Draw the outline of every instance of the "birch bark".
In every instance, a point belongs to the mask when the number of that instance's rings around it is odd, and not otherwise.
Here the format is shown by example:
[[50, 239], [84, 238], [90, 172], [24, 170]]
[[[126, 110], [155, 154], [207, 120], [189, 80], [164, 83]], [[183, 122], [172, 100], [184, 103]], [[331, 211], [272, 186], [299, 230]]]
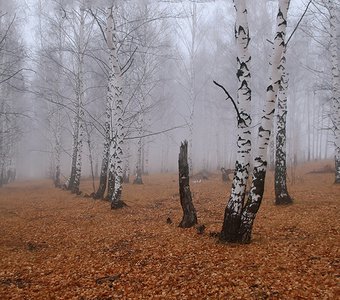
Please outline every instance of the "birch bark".
[[271, 76], [269, 85], [267, 88], [267, 95], [266, 103], [264, 108], [260, 126], [258, 132], [258, 149], [253, 164], [253, 170], [252, 183], [247, 201], [242, 212], [240, 229], [239, 230], [239, 240], [243, 243], [250, 243], [253, 223], [262, 201], [264, 190], [264, 186], [267, 167], [267, 155], [269, 142], [273, 124], [273, 118], [275, 111], [275, 104], [281, 79], [282, 59], [285, 46], [285, 39], [287, 23], [287, 16], [290, 0], [279, 0], [279, 8], [277, 16], [276, 34], [275, 34], [272, 60], [271, 65]]
[[[97, 191], [94, 196], [94, 199], [103, 199], [104, 197], [105, 192], [107, 184], [108, 174], [108, 169], [110, 154], [110, 115], [111, 111], [110, 104], [110, 99], [109, 97], [110, 93], [109, 88], [110, 90], [110, 85], [108, 85], [108, 91], [107, 95], [106, 104], [105, 118], [106, 118], [104, 126], [105, 133], [104, 134], [104, 145], [102, 161], [101, 167], [100, 180], [99, 185]], [[108, 76], [111, 76], [111, 72], [110, 75]]]
[[235, 31], [238, 53], [237, 62], [238, 68], [237, 72], [238, 84], [237, 96], [238, 116], [238, 130], [237, 153], [234, 176], [229, 201], [225, 210], [223, 226], [220, 236], [221, 240], [229, 242], [238, 242], [238, 232], [240, 224], [241, 216], [249, 172], [250, 163], [251, 141], [251, 134], [250, 127], [252, 120], [250, 115], [251, 103], [251, 92], [250, 83], [251, 75], [249, 70], [251, 58], [248, 48], [250, 40], [246, 5], [244, 0], [234, 0], [236, 12], [236, 24]]
[[124, 135], [123, 112], [122, 80], [122, 75], [119, 63], [117, 49], [117, 34], [114, 22], [113, 14], [115, 7], [111, 7], [107, 9], [107, 42], [110, 53], [109, 60], [110, 70], [108, 86], [108, 100], [110, 107], [110, 137], [111, 141], [110, 146], [110, 171], [114, 176], [114, 189], [111, 201], [111, 209], [123, 208], [124, 204], [121, 198], [122, 190], [123, 168], [123, 151]]
[[79, 189], [81, 172], [81, 161], [83, 141], [84, 127], [83, 121], [84, 117], [83, 103], [84, 93], [84, 37], [85, 15], [85, 10], [83, 1], [80, 5], [80, 16], [79, 31], [77, 39], [77, 55], [76, 59], [77, 65], [77, 72], [75, 92], [76, 94], [76, 113], [74, 121], [73, 144], [72, 161], [71, 170], [71, 174], [66, 184], [67, 189], [74, 193], [79, 193]]
[[286, 128], [287, 106], [287, 97], [288, 81], [288, 77], [285, 70], [286, 59], [285, 58], [285, 50], [282, 59], [282, 74], [279, 88], [278, 99], [278, 110], [277, 117], [278, 115], [276, 140], [275, 159], [275, 204], [281, 205], [282, 204], [291, 204], [293, 201], [288, 192], [286, 178], [287, 180], [286, 155]]
[[189, 173], [193, 176], [193, 158], [192, 160], [193, 152], [193, 146], [194, 124], [195, 105], [196, 99], [196, 81], [195, 66], [197, 46], [197, 6], [196, 2], [192, 3], [191, 38], [191, 46], [189, 50], [190, 61], [189, 70], [189, 98], [190, 106], [189, 129], [189, 158], [188, 156], [189, 164]]

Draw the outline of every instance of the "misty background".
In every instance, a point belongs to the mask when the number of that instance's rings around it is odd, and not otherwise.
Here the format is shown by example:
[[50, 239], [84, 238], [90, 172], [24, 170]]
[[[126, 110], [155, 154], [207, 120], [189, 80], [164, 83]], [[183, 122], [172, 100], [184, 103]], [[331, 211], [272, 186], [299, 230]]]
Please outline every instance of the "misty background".
[[[127, 129], [125, 140], [124, 158], [133, 176], [140, 156], [144, 173], [153, 172], [176, 172], [180, 142], [186, 139], [192, 141], [190, 151], [194, 173], [203, 169], [216, 170], [222, 167], [234, 168], [236, 153], [236, 113], [231, 102], [226, 100], [223, 92], [213, 84], [213, 79], [222, 84], [236, 99], [236, 48], [234, 34], [235, 13], [232, 1], [162, 1], [143, 0], [139, 1], [116, 1], [119, 12], [115, 21], [118, 31], [120, 64], [124, 67], [124, 122]], [[38, 178], [50, 176], [54, 173], [54, 144], [56, 121], [62, 124], [61, 176], [64, 181], [69, 175], [72, 150], [72, 121], [76, 99], [74, 75], [76, 56], [75, 40], [79, 5], [79, 1], [24, 1], [0, 1], [1, 17], [0, 21], [2, 79], [0, 87], [2, 119], [6, 118], [11, 134], [2, 136], [2, 156], [8, 158], [9, 164], [15, 166], [18, 178]], [[311, 160], [332, 158], [334, 154], [333, 135], [331, 129], [331, 65], [329, 49], [330, 38], [327, 11], [323, 1], [313, 1], [289, 43], [287, 51], [287, 68], [289, 75], [287, 133], [287, 164], [291, 165]], [[84, 63], [84, 111], [85, 131], [82, 158], [82, 176], [90, 176], [92, 160], [94, 174], [98, 175], [103, 153], [105, 109], [108, 70], [107, 63], [107, 51], [100, 25], [105, 16], [102, 1], [88, 1], [85, 16], [85, 30], [86, 44]], [[248, 1], [252, 82], [253, 145], [256, 145], [256, 133], [269, 79], [268, 72], [277, 7], [277, 1]], [[292, 1], [288, 18], [288, 37], [293, 33], [309, 1]], [[275, 148], [273, 140], [271, 150]]]

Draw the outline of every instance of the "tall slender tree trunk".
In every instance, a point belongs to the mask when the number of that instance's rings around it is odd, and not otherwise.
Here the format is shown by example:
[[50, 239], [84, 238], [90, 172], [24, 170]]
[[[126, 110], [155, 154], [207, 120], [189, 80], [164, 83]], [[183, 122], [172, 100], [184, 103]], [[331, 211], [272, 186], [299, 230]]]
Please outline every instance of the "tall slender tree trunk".
[[60, 173], [61, 175], [61, 148], [62, 150], [61, 141], [61, 114], [60, 109], [58, 106], [57, 116], [57, 120], [55, 138], [55, 176], [54, 181], [55, 187], [60, 188], [61, 186]]
[[104, 136], [105, 136], [103, 152], [102, 164], [101, 165], [100, 180], [98, 188], [94, 196], [94, 199], [103, 199], [104, 197], [108, 179], [108, 169], [110, 154], [110, 145], [111, 141], [110, 136], [110, 115], [111, 111], [110, 106], [110, 99], [109, 97], [110, 93], [109, 88], [110, 90], [110, 85], [108, 85], [108, 90], [106, 104], [106, 115], [105, 128], [105, 132]]
[[78, 63], [77, 85], [76, 90], [77, 102], [78, 108], [77, 106], [78, 131], [77, 145], [76, 146], [77, 149], [75, 174], [74, 175], [74, 180], [71, 191], [74, 193], [79, 193], [79, 189], [81, 173], [82, 161], [83, 135], [84, 137], [84, 111], [83, 107], [84, 101], [84, 48], [84, 37], [85, 15], [85, 10], [83, 2], [80, 7], [80, 22], [78, 42], [78, 53], [77, 58], [78, 60], [77, 65]]
[[250, 115], [251, 101], [251, 94], [250, 81], [251, 75], [249, 70], [251, 58], [248, 48], [250, 40], [246, 5], [244, 0], [234, 0], [236, 12], [236, 37], [238, 52], [237, 62], [238, 68], [237, 72], [238, 84], [237, 96], [238, 116], [238, 130], [237, 153], [234, 176], [232, 186], [230, 198], [225, 210], [224, 219], [222, 230], [220, 235], [220, 239], [227, 242], [236, 242], [239, 240], [238, 236], [247, 182], [249, 175], [251, 144], [251, 131], [250, 127], [252, 120]]
[[115, 178], [113, 173], [110, 169], [108, 176], [107, 191], [107, 197], [106, 195], [105, 200], [111, 201], [112, 198], [114, 193], [115, 182]]
[[84, 126], [83, 122], [84, 118], [83, 102], [84, 94], [84, 70], [83, 72], [84, 64], [84, 37], [85, 15], [85, 10], [82, 2], [80, 5], [80, 16], [79, 33], [77, 39], [78, 48], [77, 59], [77, 69], [76, 88], [75, 86], [76, 94], [76, 114], [74, 122], [73, 143], [72, 161], [71, 170], [71, 174], [66, 185], [67, 189], [74, 193], [79, 193], [79, 189], [81, 173], [81, 169], [82, 161], [81, 162], [82, 153]]
[[6, 117], [4, 109], [5, 104], [3, 98], [1, 102], [0, 113], [0, 187], [2, 187], [4, 183], [5, 163], [4, 143], [5, 123]]
[[282, 66], [282, 59], [285, 46], [285, 39], [287, 23], [287, 16], [290, 0], [279, 0], [279, 9], [277, 17], [277, 25], [276, 34], [274, 40], [274, 45], [271, 70], [271, 78], [269, 86], [267, 88], [267, 99], [261, 120], [261, 123], [258, 132], [258, 152], [255, 157], [254, 161], [252, 183], [250, 190], [248, 199], [242, 212], [240, 229], [239, 230], [239, 239], [241, 243], [249, 243], [251, 239], [251, 235], [254, 221], [260, 206], [263, 198], [264, 188], [267, 166], [267, 155], [270, 137], [273, 125], [273, 118], [275, 111], [275, 104], [280, 83]]
[[196, 99], [196, 81], [195, 66], [197, 46], [197, 3], [193, 1], [192, 5], [191, 36], [191, 45], [189, 51], [189, 60], [190, 58], [189, 67], [189, 97], [190, 105], [189, 128], [189, 153], [188, 157], [189, 165], [189, 173], [193, 176], [193, 154], [192, 152], [193, 148], [194, 126], [195, 105]]
[[285, 68], [285, 59], [283, 56], [282, 63], [282, 73], [278, 96], [278, 110], [277, 117], [278, 115], [277, 127], [275, 159], [275, 204], [279, 205], [284, 204], [291, 204], [293, 201], [288, 192], [287, 185], [287, 180], [286, 145], [286, 130], [287, 108], [287, 101], [288, 79], [286, 75]]
[[109, 61], [110, 69], [108, 94], [108, 98], [110, 105], [110, 115], [111, 119], [110, 124], [110, 136], [111, 140], [110, 147], [110, 171], [114, 176], [115, 181], [113, 194], [111, 200], [111, 208], [114, 209], [121, 208], [125, 205], [122, 199], [123, 164], [123, 151], [124, 135], [123, 112], [124, 107], [123, 106], [122, 83], [123, 83], [121, 70], [119, 63], [117, 49], [117, 33], [115, 27], [113, 15], [114, 6], [108, 9], [107, 24], [107, 42], [110, 52]]
[[[308, 102], [306, 100], [305, 105], [305, 110], [307, 110], [307, 139], [308, 143], [307, 156], [307, 161], [309, 162], [311, 159], [311, 121], [310, 106]], [[307, 93], [307, 98], [309, 98], [308, 95]]]
[[[61, 163], [62, 141], [62, 109], [61, 105], [63, 100], [57, 95], [56, 103], [58, 103], [57, 108], [55, 122], [55, 142], [54, 140], [55, 146], [54, 151], [55, 155], [54, 160], [55, 158], [55, 174], [54, 181], [55, 187], [59, 188], [62, 186], [60, 177], [61, 173]], [[64, 45], [64, 33], [62, 27], [64, 23], [60, 22], [58, 28], [59, 49], [61, 50]], [[60, 67], [58, 67], [56, 72], [57, 72], [56, 88], [57, 94], [60, 95], [62, 71]], [[63, 52], [59, 50], [58, 57], [60, 63], [63, 59]], [[40, 10], [41, 8], [41, 1], [39, 1]], [[39, 21], [41, 24], [41, 20], [39, 17]], [[41, 42], [42, 44], [42, 39]]]
[[93, 157], [92, 150], [91, 134], [89, 130], [88, 125], [85, 124], [86, 133], [87, 139], [88, 151], [89, 151], [88, 155], [90, 166], [91, 175], [92, 179], [92, 183], [93, 191], [92, 195], [94, 195], [95, 191], [95, 176], [94, 172]]
[[73, 146], [72, 155], [71, 168], [71, 172], [70, 176], [65, 184], [66, 185], [66, 189], [71, 190], [73, 190], [75, 177], [76, 170], [77, 154], [78, 149], [77, 147], [79, 131], [79, 122], [80, 122], [78, 113], [77, 113], [74, 119], [73, 126]]
[[335, 157], [335, 183], [340, 185], [340, 88], [339, 65], [338, 49], [337, 34], [337, 25], [336, 5], [333, 0], [328, 1], [329, 6], [330, 18], [330, 26], [331, 40], [330, 46], [332, 69], [332, 110], [331, 117], [333, 124], [334, 135]]
[[[141, 112], [139, 116], [139, 137], [137, 145], [137, 159], [136, 172], [136, 176], [133, 182], [135, 184], [143, 184], [142, 176], [143, 164], [143, 148], [144, 148], [142, 135], [143, 133], [143, 129], [144, 117], [143, 119], [144, 110], [143, 103], [141, 105]], [[141, 101], [142, 103], [144, 99], [142, 99]]]
[[130, 165], [129, 161], [130, 151], [130, 147], [129, 142], [126, 142], [125, 145], [126, 145], [125, 156], [125, 163], [123, 175], [123, 182], [125, 183], [129, 183], [130, 181]]

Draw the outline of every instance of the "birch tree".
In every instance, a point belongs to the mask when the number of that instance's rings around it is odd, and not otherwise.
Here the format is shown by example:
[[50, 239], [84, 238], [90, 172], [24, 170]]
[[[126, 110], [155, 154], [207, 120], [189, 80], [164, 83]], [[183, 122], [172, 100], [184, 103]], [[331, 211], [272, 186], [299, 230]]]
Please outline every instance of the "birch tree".
[[277, 118], [278, 118], [277, 125], [276, 142], [275, 157], [275, 180], [274, 178], [275, 186], [275, 204], [289, 204], [293, 202], [293, 201], [288, 192], [286, 176], [287, 172], [286, 157], [286, 130], [287, 108], [287, 99], [288, 81], [288, 77], [285, 70], [285, 55], [282, 58], [282, 72], [279, 89], [278, 95]]
[[[98, 188], [94, 196], [95, 199], [103, 199], [104, 197], [105, 192], [107, 184], [108, 176], [108, 170], [110, 150], [110, 115], [111, 111], [110, 106], [110, 101], [109, 96], [111, 96], [110, 86], [109, 84], [108, 88], [105, 113], [104, 132], [104, 142], [102, 158], [101, 168]], [[109, 75], [112, 76], [114, 75]]]
[[[244, 204], [246, 183], [249, 172], [249, 153], [251, 148], [249, 122], [252, 118], [242, 114], [242, 100], [238, 105], [238, 120], [239, 126], [244, 123], [249, 125], [245, 129], [247, 139], [238, 138], [238, 144], [242, 165], [237, 160], [231, 195], [225, 211], [224, 221], [220, 237], [222, 241], [233, 242], [249, 243], [251, 239], [252, 227], [263, 197], [266, 172], [268, 162], [267, 155], [271, 132], [273, 125], [273, 118], [275, 110], [275, 105], [280, 84], [284, 49], [285, 45], [285, 37], [287, 22], [287, 15], [289, 4], [289, 0], [279, 0], [279, 6], [271, 66], [270, 82], [267, 88], [266, 101], [263, 111], [257, 137], [258, 143], [253, 163], [253, 171], [251, 188], [246, 202]], [[238, 47], [238, 60], [239, 65], [237, 75], [239, 79], [238, 99], [242, 99], [244, 103], [251, 100], [251, 92], [248, 80], [250, 76], [247, 63], [250, 58], [249, 53], [248, 60], [241, 60], [241, 53], [245, 54], [245, 50], [249, 43], [249, 30], [247, 20], [247, 10], [245, 5], [245, 1], [235, 1], [236, 14], [236, 35]], [[241, 153], [248, 155], [242, 158]], [[246, 87], [247, 89], [241, 92], [240, 90]]]
[[109, 64], [110, 68], [108, 82], [108, 92], [107, 99], [110, 110], [110, 155], [109, 170], [114, 176], [114, 189], [111, 201], [111, 209], [123, 208], [124, 204], [122, 200], [123, 165], [123, 150], [124, 136], [123, 111], [124, 107], [122, 90], [123, 88], [123, 82], [122, 73], [118, 57], [118, 40], [114, 18], [114, 13], [116, 13], [116, 6], [107, 7], [107, 27], [106, 38], [109, 51]]
[[239, 238], [238, 234], [245, 195], [246, 188], [249, 175], [251, 143], [251, 135], [250, 126], [252, 121], [250, 113], [251, 103], [251, 93], [250, 80], [251, 76], [250, 69], [250, 65], [251, 57], [248, 48], [250, 40], [246, 4], [244, 0], [235, 0], [234, 3], [236, 11], [236, 20], [235, 33], [238, 53], [237, 62], [237, 76], [238, 80], [237, 101], [238, 126], [237, 149], [237, 154], [235, 166], [235, 171], [229, 201], [225, 210], [224, 219], [221, 235], [221, 239], [228, 242], [237, 242]]
[[75, 39], [76, 48], [75, 65], [76, 70], [75, 71], [76, 76], [75, 83], [76, 107], [76, 113], [74, 118], [73, 133], [73, 148], [72, 155], [71, 174], [67, 185], [67, 189], [74, 193], [79, 193], [80, 178], [81, 174], [83, 138], [84, 132], [84, 107], [83, 109], [84, 101], [84, 62], [85, 40], [84, 32], [85, 22], [85, 8], [84, 1], [82, 1], [79, 6], [79, 21], [78, 32], [76, 32]]
[[290, 0], [280, 0], [278, 9], [276, 30], [271, 66], [271, 71], [270, 82], [267, 88], [267, 92], [266, 101], [258, 131], [258, 140], [257, 153], [255, 156], [253, 163], [253, 169], [252, 182], [248, 198], [242, 212], [241, 223], [239, 230], [239, 241], [243, 243], [249, 243], [251, 239], [252, 227], [263, 198], [265, 180], [268, 161], [267, 156], [268, 147], [273, 125], [273, 118], [275, 111], [275, 105], [280, 84], [282, 68], [283, 68], [282, 64], [284, 60], [283, 54], [285, 47], [285, 39], [287, 23], [287, 16]]
[[[54, 20], [49, 20], [45, 25], [49, 28], [43, 32], [42, 27], [43, 19], [42, 2], [39, 0], [39, 23], [40, 45], [38, 64], [37, 66], [43, 77], [43, 83], [44, 87], [40, 87], [44, 94], [46, 90], [51, 89], [48, 93], [50, 95], [48, 113], [47, 113], [49, 128], [49, 130], [53, 138], [52, 144], [53, 162], [54, 171], [53, 178], [55, 187], [61, 187], [61, 170], [62, 140], [63, 123], [65, 119], [63, 111], [62, 87], [64, 82], [62, 66], [63, 67], [65, 39], [63, 13], [57, 13]], [[53, 37], [53, 41], [49, 39]]]

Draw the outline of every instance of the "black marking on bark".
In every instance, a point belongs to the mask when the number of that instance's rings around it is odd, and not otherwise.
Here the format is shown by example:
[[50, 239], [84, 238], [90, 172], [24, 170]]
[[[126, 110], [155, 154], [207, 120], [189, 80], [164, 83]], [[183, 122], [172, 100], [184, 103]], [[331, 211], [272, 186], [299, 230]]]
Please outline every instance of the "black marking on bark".
[[272, 84], [268, 86], [266, 91], [269, 92], [270, 91], [274, 92], [273, 85]]

